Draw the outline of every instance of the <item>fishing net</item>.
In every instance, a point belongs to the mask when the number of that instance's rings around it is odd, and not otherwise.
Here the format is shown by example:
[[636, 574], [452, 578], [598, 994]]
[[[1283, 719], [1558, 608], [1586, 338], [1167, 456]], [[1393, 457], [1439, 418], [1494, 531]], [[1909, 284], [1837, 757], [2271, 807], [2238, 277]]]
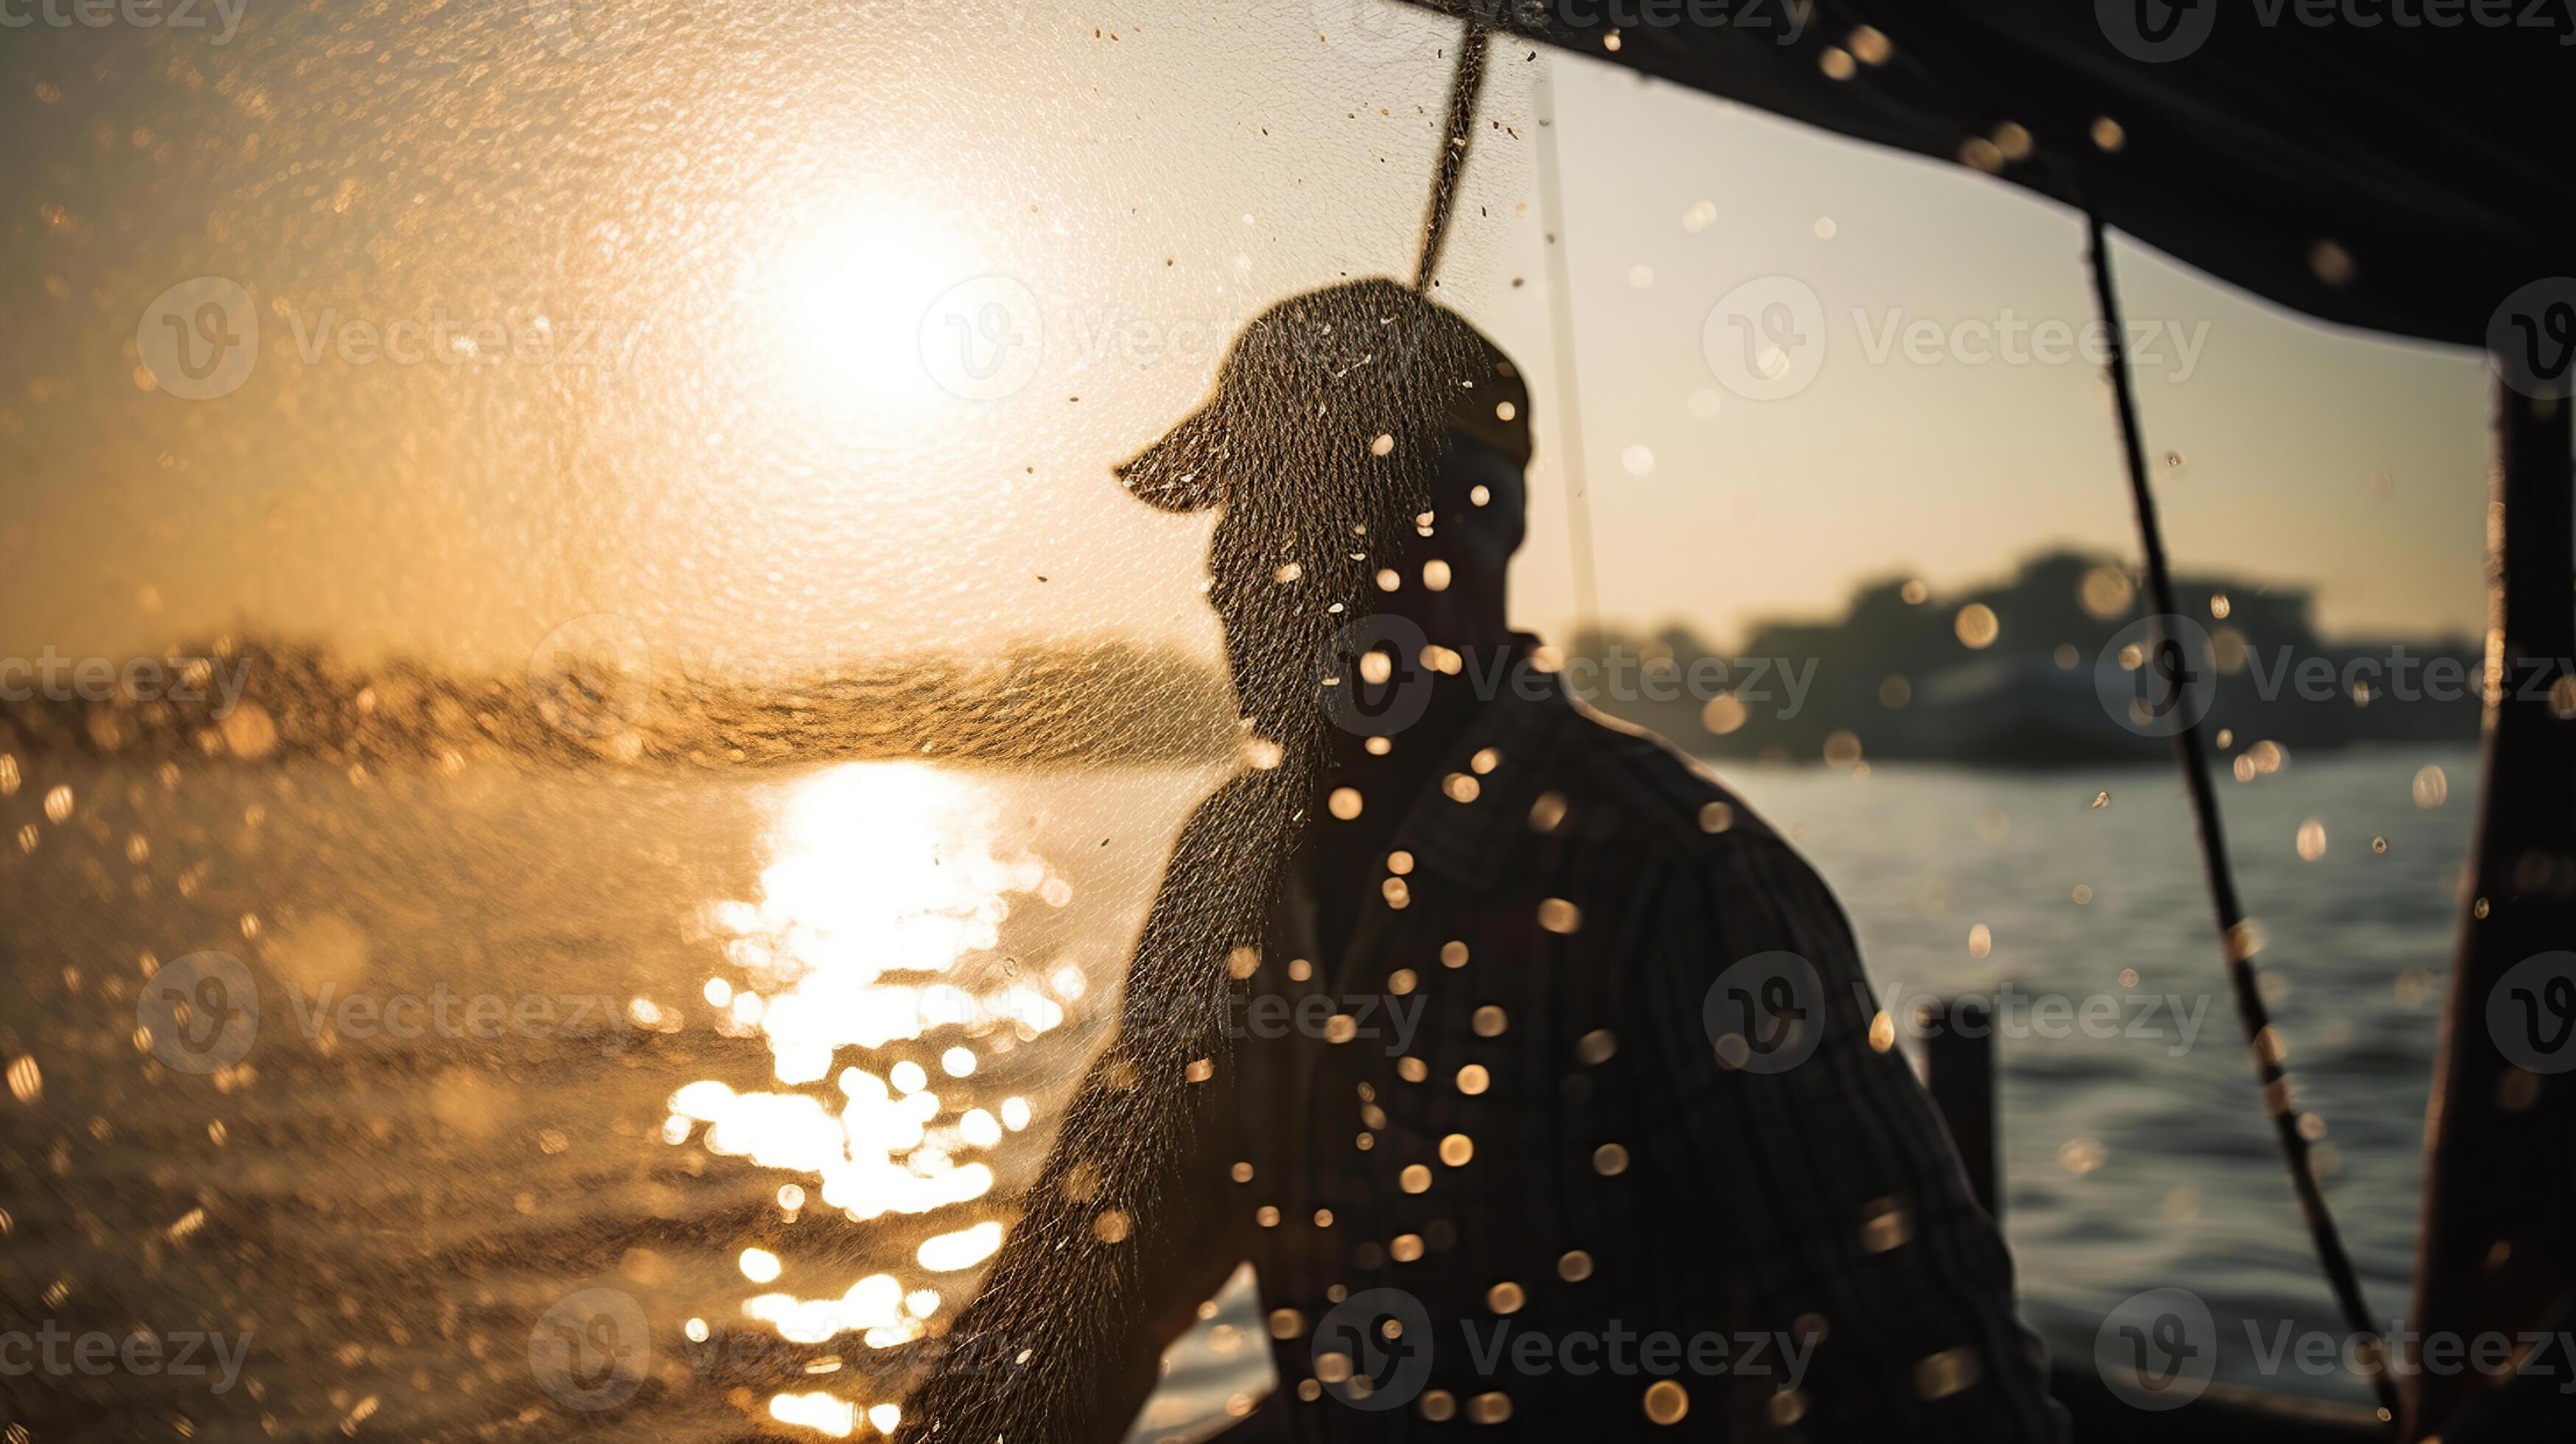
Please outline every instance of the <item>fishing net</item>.
[[[0, 166], [33, 219], [10, 229], [8, 454], [13, 652], [119, 659], [112, 686], [10, 703], [2, 778], [34, 832], [9, 848], [7, 1293], [21, 1324], [160, 1341], [216, 1368], [8, 1380], [12, 1417], [43, 1437], [181, 1427], [204, 1439], [390, 1430], [420, 1437], [549, 1437], [651, 1417], [656, 1435], [885, 1430], [1018, 1213], [1076, 1082], [1115, 1031], [1130, 949], [1182, 818], [1258, 744], [1284, 760], [1201, 821], [1206, 902], [1152, 924], [1148, 988], [1193, 997], [1264, 880], [1320, 712], [1293, 702], [1376, 540], [1409, 534], [1441, 413], [1423, 390], [1457, 342], [1395, 286], [1252, 333], [1271, 387], [1212, 407], [1268, 466], [1304, 474], [1315, 508], [1246, 508], [1241, 556], [1302, 557], [1313, 626], [1271, 644], [1277, 674], [1239, 705], [1206, 601], [1208, 522], [1142, 504], [1115, 471], [1200, 403], [1237, 335], [1286, 295], [1411, 268], [1454, 28], [1371, 6], [1349, 30], [1285, 12], [1143, 4], [1091, 15], [996, 0], [967, 7], [864, 3], [723, 14], [581, 3], [207, 14], [208, 27], [34, 27], [0, 61], [15, 148]], [[1467, 178], [1442, 294], [1504, 305], [1531, 254], [1525, 85], [1488, 106], [1498, 130]], [[1116, 1057], [1143, 1080], [1129, 1112], [1081, 1125], [1115, 1192], [1173, 1128], [1186, 1027]]]

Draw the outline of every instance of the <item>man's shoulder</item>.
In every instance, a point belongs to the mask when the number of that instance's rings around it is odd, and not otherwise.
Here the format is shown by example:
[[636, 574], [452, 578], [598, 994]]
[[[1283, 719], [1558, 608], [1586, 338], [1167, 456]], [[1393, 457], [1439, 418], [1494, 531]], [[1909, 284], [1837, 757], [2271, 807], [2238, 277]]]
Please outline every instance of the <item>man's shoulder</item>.
[[[1829, 981], [1858, 975], [1850, 924], [1829, 884], [1810, 861], [1701, 762], [1652, 732], [1581, 707], [1580, 720], [1569, 724], [1558, 768], [1570, 818], [1578, 806], [1589, 813], [1578, 845], [1612, 852], [1612, 868], [1635, 879], [1614, 886], [1674, 886], [1665, 894], [1681, 911], [1658, 913], [1659, 925], [1690, 928], [1684, 947], [1654, 950], [1647, 955], [1697, 987], [1729, 961], [1780, 948], [1799, 953]], [[1722, 938], [1734, 952], [1711, 952]]]
[[1788, 850], [1776, 831], [1705, 764], [1653, 732], [1573, 701], [1554, 762], [1555, 783], [1571, 806], [1578, 804], [1593, 816], [1587, 836], [1611, 836], [1667, 860], [1702, 862], [1733, 854]]

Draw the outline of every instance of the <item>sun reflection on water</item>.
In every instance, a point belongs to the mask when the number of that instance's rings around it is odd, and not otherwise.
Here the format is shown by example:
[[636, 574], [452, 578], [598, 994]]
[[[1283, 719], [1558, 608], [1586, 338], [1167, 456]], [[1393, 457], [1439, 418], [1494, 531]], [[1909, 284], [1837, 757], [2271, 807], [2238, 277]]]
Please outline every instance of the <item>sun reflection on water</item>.
[[[1079, 968], [1063, 967], [1043, 983], [985, 977], [1013, 906], [1064, 907], [1072, 886], [1033, 851], [1005, 845], [991, 792], [956, 775], [916, 764], [853, 763], [797, 783], [782, 808], [755, 900], [714, 900], [701, 915], [728, 965], [702, 989], [727, 1034], [766, 1042], [778, 1090], [740, 1091], [717, 1079], [693, 1081], [672, 1095], [662, 1137], [801, 1176], [777, 1189], [779, 1207], [791, 1216], [816, 1201], [855, 1222], [969, 1206], [995, 1188], [995, 1170], [982, 1156], [1007, 1148], [1035, 1119], [1030, 1101], [1015, 1094], [993, 1105], [943, 1100], [920, 1062], [873, 1057], [895, 1042], [937, 1046], [940, 1073], [965, 1080], [987, 1052], [1030, 1041], [1060, 1026], [1086, 985]], [[943, 1303], [939, 1291], [876, 1272], [832, 1298], [764, 1291], [740, 1307], [788, 1343], [818, 1345], [851, 1333], [872, 1349], [919, 1340]], [[898, 1412], [892, 1403], [860, 1404], [823, 1392], [780, 1393], [769, 1401], [773, 1419], [845, 1438], [861, 1426], [889, 1430]], [[926, 1275], [976, 1268], [1000, 1247], [1001, 1221], [963, 1218], [919, 1243], [913, 1259]], [[756, 1284], [781, 1278], [780, 1260], [766, 1249], [744, 1248], [741, 1273]]]

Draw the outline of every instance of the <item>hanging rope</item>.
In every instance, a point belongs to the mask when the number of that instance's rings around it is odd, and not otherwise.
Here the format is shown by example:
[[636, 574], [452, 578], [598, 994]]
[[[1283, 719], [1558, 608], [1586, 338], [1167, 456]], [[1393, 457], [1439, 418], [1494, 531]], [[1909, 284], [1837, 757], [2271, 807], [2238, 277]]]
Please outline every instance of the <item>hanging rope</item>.
[[[1561, 191], [1554, 131], [1552, 68], [1542, 71], [1535, 91], [1539, 189], [1550, 282], [1550, 319], [1563, 443], [1555, 452], [1565, 479], [1578, 637], [1590, 636], [1598, 622], [1596, 570], [1585, 482], [1576, 382], [1571, 291], [1565, 251]], [[1490, 33], [1479, 6], [1467, 15], [1451, 86], [1443, 145], [1437, 160], [1414, 287], [1425, 294], [1433, 285], [1450, 226], [1460, 178], [1472, 147], [1474, 112], [1486, 73]]]
[[1539, 189], [1549, 284], [1550, 333], [1553, 346], [1561, 444], [1554, 453], [1565, 482], [1578, 640], [1596, 636], [1599, 623], [1597, 576], [1581, 428], [1574, 314], [1554, 110], [1553, 61], [1547, 58], [1535, 91]]
[[[2383, 1420], [2396, 1421], [2398, 1398], [2385, 1357], [2385, 1340], [2373, 1323], [2356, 1274], [2316, 1178], [2307, 1139], [2300, 1133], [2278, 1034], [2272, 1029], [2252, 959], [2260, 941], [2244, 914], [2234, 881], [2199, 719], [2186, 709], [2175, 737], [2176, 758], [2187, 789], [2237, 1007], [2298, 1201], [2321, 1264], [2349, 1328], [2373, 1342], [2365, 1356]], [[2102, 220], [2087, 210], [2089, 256], [2100, 323], [2104, 329], [2127, 466], [2152, 604], [2157, 617], [2180, 617], [2147, 466], [2112, 266]], [[2189, 679], [2191, 660], [2160, 622], [2157, 628], [2158, 668], [2162, 675]]]
[[1415, 275], [1414, 290], [1426, 294], [1431, 290], [1450, 226], [1460, 180], [1470, 151], [1475, 108], [1484, 81], [1490, 33], [1480, 14], [1471, 12], [1466, 20], [1450, 89], [1447, 116], [1424, 226], [1423, 238]]

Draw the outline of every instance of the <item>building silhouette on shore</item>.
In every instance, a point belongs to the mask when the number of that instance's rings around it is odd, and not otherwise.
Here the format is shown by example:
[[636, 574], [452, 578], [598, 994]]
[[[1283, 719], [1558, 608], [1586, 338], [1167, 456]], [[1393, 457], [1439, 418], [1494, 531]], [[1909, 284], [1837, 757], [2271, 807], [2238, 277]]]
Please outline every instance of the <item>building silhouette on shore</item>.
[[[2152, 676], [2137, 676], [2150, 608], [2134, 573], [2112, 559], [2062, 549], [2031, 556], [2007, 582], [1941, 595], [1916, 580], [1890, 579], [1862, 585], [1838, 620], [1759, 623], [1733, 651], [1721, 654], [1684, 626], [1645, 635], [1604, 630], [1579, 637], [1569, 664], [1601, 680], [1586, 700], [1703, 755], [1794, 760], [1912, 759], [2015, 766], [2046, 766], [2165, 756], [2171, 744], [2150, 711], [2120, 717], [2130, 699], [2162, 690]], [[2480, 653], [2470, 641], [2319, 637], [2307, 590], [2206, 573], [2177, 578], [2177, 603], [2208, 642], [2202, 656], [2211, 674], [2206, 724], [2234, 751], [2268, 741], [2284, 748], [2331, 749], [2378, 742], [2474, 741], [2479, 728]]]

